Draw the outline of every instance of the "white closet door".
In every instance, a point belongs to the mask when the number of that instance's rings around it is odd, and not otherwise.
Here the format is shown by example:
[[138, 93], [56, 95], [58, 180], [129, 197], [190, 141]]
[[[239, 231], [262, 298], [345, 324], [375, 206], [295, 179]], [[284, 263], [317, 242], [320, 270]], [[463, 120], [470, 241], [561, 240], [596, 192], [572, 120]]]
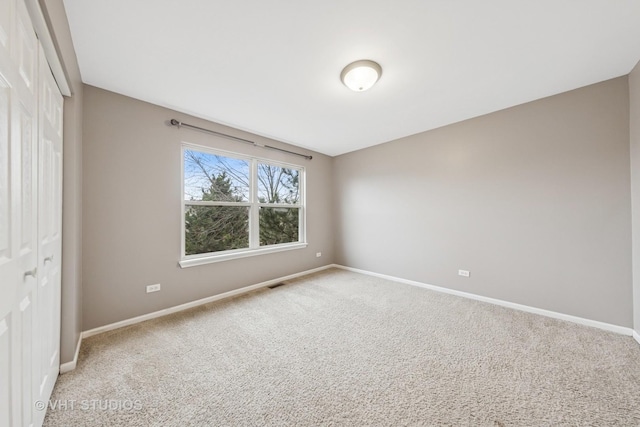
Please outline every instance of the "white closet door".
[[39, 349], [34, 346], [34, 337], [37, 291], [38, 210], [37, 187], [37, 78], [38, 44], [24, 3], [20, 0], [0, 0], [0, 297], [0, 426], [19, 425], [29, 426], [33, 424], [33, 362]]
[[18, 313], [14, 311], [15, 302], [18, 298], [20, 268], [16, 249], [14, 228], [19, 228], [19, 219], [14, 216], [12, 183], [14, 176], [12, 165], [12, 100], [14, 93], [11, 83], [16, 77], [9, 53], [9, 35], [13, 33], [8, 19], [5, 23], [6, 13], [12, 13], [11, 4], [5, 0], [0, 0], [0, 196], [0, 357], [0, 426], [19, 425], [20, 415], [19, 399], [16, 397], [19, 392], [19, 375], [20, 365], [14, 361], [20, 356], [16, 341], [18, 331]]
[[[35, 346], [39, 348], [39, 360], [34, 360], [35, 364], [34, 400], [48, 401], [59, 372], [61, 271], [61, 242], [62, 162], [62, 125], [63, 99], [48, 66], [43, 51], [40, 47], [39, 109], [39, 123], [38, 138], [39, 142], [38, 217], [39, 224], [38, 233], [39, 253], [37, 311], [37, 329]], [[35, 424], [40, 425], [44, 419], [45, 411], [35, 411]]]
[[10, 83], [16, 79], [15, 69], [11, 56], [11, 40], [13, 33], [13, 25], [11, 17], [14, 16], [14, 3], [7, 0], [0, 0], [0, 296], [0, 365], [0, 426], [18, 425], [20, 419], [19, 415], [20, 409], [16, 394], [13, 372], [13, 358], [19, 354], [14, 344], [15, 327], [17, 314], [13, 310], [18, 291], [18, 263], [14, 255], [13, 232], [14, 219], [12, 205], [11, 174], [11, 119], [13, 90]]

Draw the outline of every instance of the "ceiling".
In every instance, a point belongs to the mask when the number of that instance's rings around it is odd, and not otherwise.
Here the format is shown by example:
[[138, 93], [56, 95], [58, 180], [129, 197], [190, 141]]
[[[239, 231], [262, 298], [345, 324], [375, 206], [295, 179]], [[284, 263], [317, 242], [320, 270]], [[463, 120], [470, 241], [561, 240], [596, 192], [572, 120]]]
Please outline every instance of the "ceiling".
[[[84, 83], [330, 155], [338, 155], [630, 73], [640, 58], [640, 0], [395, 0], [241, 0], [233, 1], [211, 0], [64, 0]], [[372, 59], [384, 68], [380, 81], [369, 91], [358, 93], [348, 90], [338, 78], [344, 66], [358, 59]]]

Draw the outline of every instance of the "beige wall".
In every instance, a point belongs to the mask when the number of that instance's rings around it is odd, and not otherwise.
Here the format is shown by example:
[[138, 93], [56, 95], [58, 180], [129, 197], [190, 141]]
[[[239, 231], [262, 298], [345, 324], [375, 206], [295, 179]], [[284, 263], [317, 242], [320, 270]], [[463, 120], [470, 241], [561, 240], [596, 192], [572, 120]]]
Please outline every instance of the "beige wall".
[[[331, 216], [332, 159], [314, 152], [312, 161], [285, 154], [254, 147], [184, 128], [169, 127], [165, 122], [173, 118], [192, 124], [296, 151], [304, 150], [228, 128], [117, 94], [86, 85], [84, 89], [83, 180], [83, 323], [85, 330], [272, 279], [333, 263], [333, 228]], [[178, 265], [181, 243], [181, 141], [303, 165], [306, 169], [307, 185], [307, 248], [181, 269]], [[146, 295], [145, 285], [161, 283], [162, 291]], [[322, 252], [322, 258], [316, 258], [316, 252]]]
[[40, 4], [71, 87], [72, 96], [64, 98], [63, 190], [62, 282], [61, 321], [61, 363], [72, 362], [82, 328], [82, 199], [82, 110], [83, 86], [79, 69], [62, 0], [40, 0]]
[[632, 194], [633, 249], [633, 295], [634, 317], [634, 330], [640, 334], [640, 61], [629, 75], [630, 127]]
[[[335, 158], [336, 261], [340, 264], [627, 327], [632, 326], [631, 240], [629, 146], [629, 101], [627, 76], [615, 79], [352, 153]], [[470, 270], [471, 278], [457, 276], [458, 269]]]

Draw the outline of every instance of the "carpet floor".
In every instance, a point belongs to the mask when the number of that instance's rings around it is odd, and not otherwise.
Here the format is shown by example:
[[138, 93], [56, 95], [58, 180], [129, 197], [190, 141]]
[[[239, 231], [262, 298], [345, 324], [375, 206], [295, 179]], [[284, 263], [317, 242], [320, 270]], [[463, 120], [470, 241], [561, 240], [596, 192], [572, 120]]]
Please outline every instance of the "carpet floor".
[[333, 269], [287, 282], [286, 286], [261, 290], [84, 339], [77, 369], [59, 377], [45, 420], [45, 426], [314, 426], [318, 425], [355, 426], [447, 425], [455, 426], [640, 426], [640, 346], [630, 337], [341, 270]]

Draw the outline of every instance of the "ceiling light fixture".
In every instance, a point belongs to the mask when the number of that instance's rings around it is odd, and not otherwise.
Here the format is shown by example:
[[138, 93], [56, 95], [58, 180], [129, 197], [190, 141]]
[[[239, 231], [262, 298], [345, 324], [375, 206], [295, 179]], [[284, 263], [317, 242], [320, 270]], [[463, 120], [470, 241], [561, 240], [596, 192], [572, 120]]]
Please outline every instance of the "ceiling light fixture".
[[358, 60], [346, 66], [341, 73], [341, 79], [345, 86], [354, 91], [359, 92], [365, 91], [372, 87], [379, 79], [382, 73], [382, 67], [377, 63], [370, 60]]

